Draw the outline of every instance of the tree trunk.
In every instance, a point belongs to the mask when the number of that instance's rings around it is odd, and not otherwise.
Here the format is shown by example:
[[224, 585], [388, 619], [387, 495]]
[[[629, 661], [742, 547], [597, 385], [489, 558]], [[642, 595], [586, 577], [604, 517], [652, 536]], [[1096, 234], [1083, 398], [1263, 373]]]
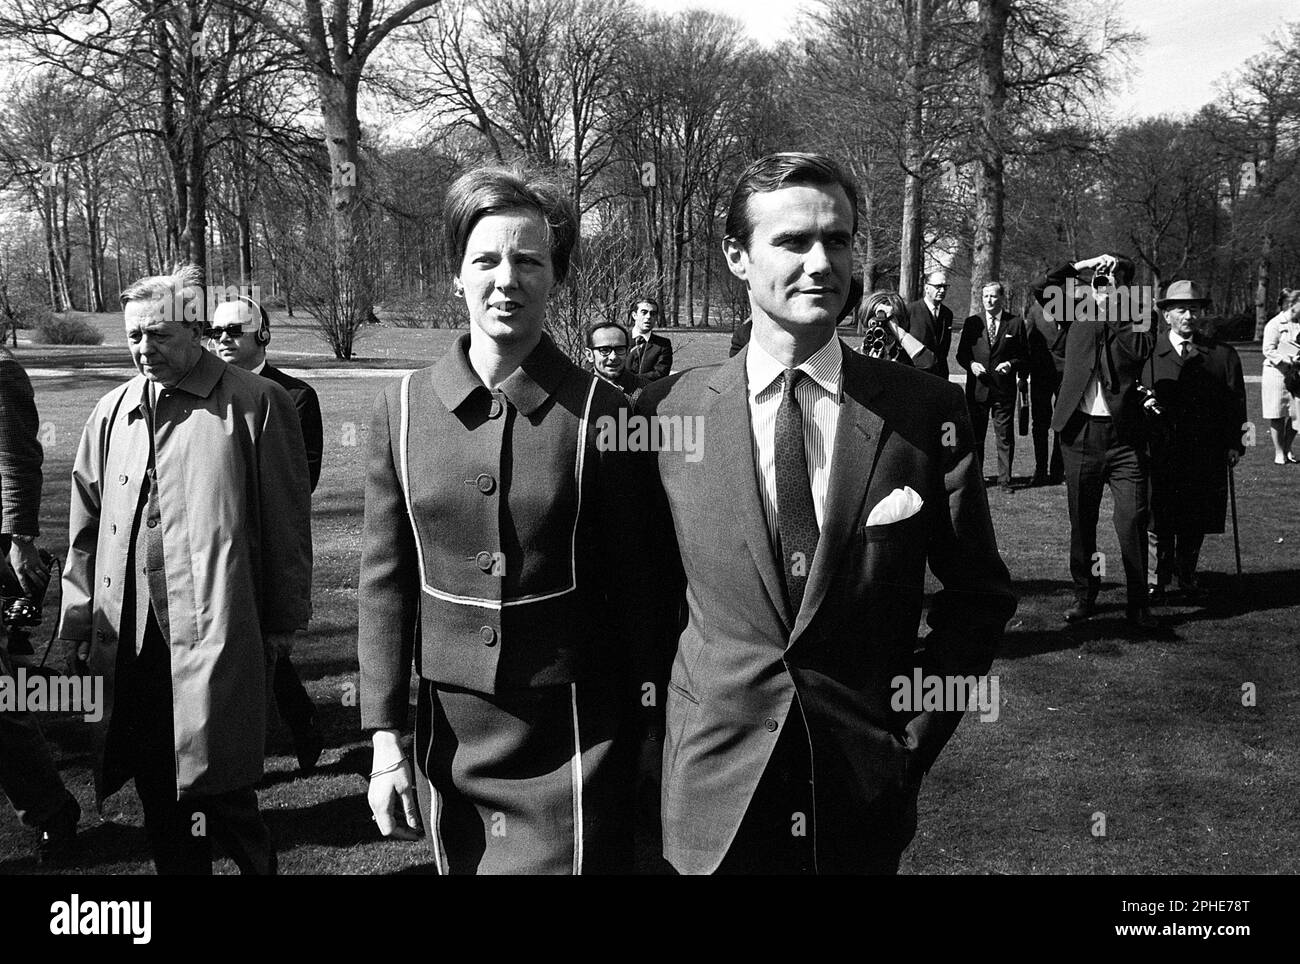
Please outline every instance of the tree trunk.
[[1005, 193], [1002, 119], [1006, 96], [1004, 55], [1007, 23], [1012, 0], [979, 0], [980, 52], [981, 148], [975, 171], [974, 237], [970, 301], [970, 314], [978, 314], [981, 308], [981, 288], [986, 282], [997, 280], [1001, 270]]
[[334, 275], [337, 288], [337, 313], [334, 319], [335, 331], [331, 347], [339, 359], [351, 359], [355, 332], [369, 317], [373, 307], [370, 297], [369, 259], [363, 250], [364, 220], [361, 186], [362, 171], [359, 153], [359, 123], [357, 117], [357, 89], [360, 75], [338, 76], [318, 75], [326, 147], [331, 165], [330, 212], [333, 228]]
[[1264, 328], [1271, 317], [1271, 313], [1268, 298], [1271, 269], [1272, 233], [1266, 231], [1261, 239], [1259, 261], [1257, 270], [1254, 301], [1256, 324], [1254, 341], [1262, 341]]
[[903, 5], [909, 62], [907, 77], [908, 110], [904, 135], [904, 182], [900, 250], [899, 292], [905, 301], [914, 301], [918, 296], [922, 256], [924, 183], [922, 168], [924, 163], [923, 112], [930, 32], [929, 25], [932, 0], [911, 0]]

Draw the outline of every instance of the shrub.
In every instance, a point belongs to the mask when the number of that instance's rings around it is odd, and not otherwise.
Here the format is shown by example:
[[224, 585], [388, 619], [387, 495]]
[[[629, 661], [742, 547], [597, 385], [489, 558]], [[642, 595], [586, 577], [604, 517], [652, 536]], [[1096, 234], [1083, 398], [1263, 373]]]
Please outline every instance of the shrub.
[[49, 345], [97, 345], [102, 343], [103, 334], [87, 322], [77, 313], [69, 312], [62, 315], [51, 315], [48, 319], [36, 322], [33, 343]]
[[376, 309], [380, 320], [399, 328], [459, 328], [467, 325], [468, 317], [464, 300], [448, 292], [434, 295], [430, 292], [422, 296], [414, 295], [390, 299]]

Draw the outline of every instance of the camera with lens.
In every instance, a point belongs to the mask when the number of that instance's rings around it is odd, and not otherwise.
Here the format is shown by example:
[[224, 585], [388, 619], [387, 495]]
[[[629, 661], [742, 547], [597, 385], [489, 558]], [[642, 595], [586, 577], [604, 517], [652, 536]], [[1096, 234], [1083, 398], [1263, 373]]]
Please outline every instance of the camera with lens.
[[42, 620], [42, 608], [49, 579], [55, 560], [46, 550], [37, 548], [41, 568], [29, 581], [39, 588], [30, 594], [24, 589], [12, 567], [5, 562], [0, 567], [0, 621], [7, 632], [41, 624]]

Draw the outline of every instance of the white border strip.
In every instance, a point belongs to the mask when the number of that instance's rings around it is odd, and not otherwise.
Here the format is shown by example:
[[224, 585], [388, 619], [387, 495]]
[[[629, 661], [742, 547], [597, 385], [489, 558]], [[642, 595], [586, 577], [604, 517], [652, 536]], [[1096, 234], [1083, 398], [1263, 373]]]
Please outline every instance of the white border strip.
[[574, 753], [571, 764], [571, 772], [573, 789], [574, 851], [573, 874], [582, 875], [584, 841], [583, 836], [583, 787], [582, 748], [580, 734], [576, 687], [576, 683], [571, 683], [571, 702], [573, 723]]

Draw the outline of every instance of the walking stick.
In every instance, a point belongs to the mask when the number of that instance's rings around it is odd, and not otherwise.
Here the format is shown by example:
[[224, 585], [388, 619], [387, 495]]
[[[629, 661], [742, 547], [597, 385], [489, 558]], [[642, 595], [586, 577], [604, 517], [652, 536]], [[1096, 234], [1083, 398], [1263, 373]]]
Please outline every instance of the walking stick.
[[1237, 507], [1235, 491], [1235, 475], [1234, 466], [1229, 463], [1230, 502], [1232, 519], [1236, 574], [1236, 595], [1240, 601], [1242, 594], [1242, 571], [1239, 536]]

